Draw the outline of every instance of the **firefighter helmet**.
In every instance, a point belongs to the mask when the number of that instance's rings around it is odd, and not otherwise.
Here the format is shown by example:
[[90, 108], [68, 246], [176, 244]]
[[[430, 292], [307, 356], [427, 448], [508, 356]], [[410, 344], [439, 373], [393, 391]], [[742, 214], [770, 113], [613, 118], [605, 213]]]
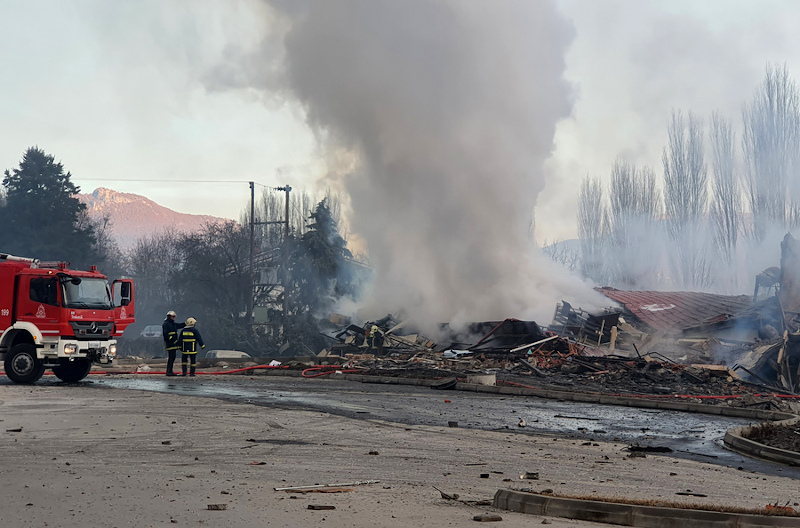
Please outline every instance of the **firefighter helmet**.
[[186, 326], [191, 327], [195, 326], [196, 322], [197, 322], [195, 318], [191, 317], [189, 317], [186, 321]]
[[173, 310], [171, 310], [167, 312], [167, 316], [173, 316], [173, 317], [177, 315], [175, 311]]

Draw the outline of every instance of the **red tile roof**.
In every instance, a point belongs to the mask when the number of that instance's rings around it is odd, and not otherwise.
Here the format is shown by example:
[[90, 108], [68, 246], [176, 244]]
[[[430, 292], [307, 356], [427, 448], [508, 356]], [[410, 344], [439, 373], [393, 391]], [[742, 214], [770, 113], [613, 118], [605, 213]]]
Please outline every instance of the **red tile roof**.
[[637, 318], [655, 331], [673, 329], [684, 329], [723, 320], [741, 311], [752, 303], [752, 297], [745, 295], [731, 296], [694, 292], [627, 291], [606, 287], [597, 289], [600, 293], [621, 304]]

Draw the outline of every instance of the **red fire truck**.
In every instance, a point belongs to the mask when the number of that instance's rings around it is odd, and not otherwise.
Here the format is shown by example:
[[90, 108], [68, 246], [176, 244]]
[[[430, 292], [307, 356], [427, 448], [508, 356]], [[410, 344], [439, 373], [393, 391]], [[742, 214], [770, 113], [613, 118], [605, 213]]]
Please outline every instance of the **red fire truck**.
[[87, 271], [70, 270], [67, 262], [41, 262], [36, 259], [0, 254], [0, 360], [4, 361], [5, 375], [16, 383], [32, 383], [40, 379], [46, 369], [50, 368], [59, 379], [68, 382], [78, 381], [87, 376], [93, 363], [111, 364], [116, 354], [116, 338], [121, 336], [126, 327], [135, 321], [132, 280], [115, 280], [110, 286], [107, 278], [93, 266]]

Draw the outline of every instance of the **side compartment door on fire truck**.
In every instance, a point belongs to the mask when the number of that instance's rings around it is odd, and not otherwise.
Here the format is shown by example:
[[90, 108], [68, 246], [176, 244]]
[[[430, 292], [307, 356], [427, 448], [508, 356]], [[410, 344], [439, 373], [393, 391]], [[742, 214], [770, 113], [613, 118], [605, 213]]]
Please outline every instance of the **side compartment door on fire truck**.
[[126, 327], [135, 322], [135, 307], [133, 281], [130, 279], [121, 279], [113, 281], [112, 286], [112, 297], [114, 305], [114, 315], [116, 328], [115, 337], [121, 336]]

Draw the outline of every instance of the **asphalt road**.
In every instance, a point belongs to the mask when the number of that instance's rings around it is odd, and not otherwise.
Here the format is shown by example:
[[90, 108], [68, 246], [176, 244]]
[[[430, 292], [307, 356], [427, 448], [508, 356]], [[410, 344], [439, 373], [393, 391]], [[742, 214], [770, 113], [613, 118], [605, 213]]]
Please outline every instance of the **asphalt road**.
[[[701, 414], [631, 408], [549, 400], [531, 397], [505, 396], [459, 391], [439, 391], [415, 386], [372, 384], [336, 380], [332, 377], [309, 379], [283, 377], [207, 376], [168, 379], [154, 376], [127, 376], [90, 378], [82, 383], [100, 388], [139, 390], [198, 396], [279, 408], [313, 410], [360, 419], [375, 419], [407, 424], [446, 426], [455, 421], [458, 427], [570, 438], [580, 442], [611, 441], [650, 447], [665, 447], [673, 450], [657, 456], [672, 456], [739, 468], [743, 470], [800, 479], [800, 469], [749, 459], [723, 448], [722, 439], [727, 429], [752, 423], [750, 420]], [[39, 383], [59, 383], [49, 377]]]
[[[724, 448], [722, 440], [726, 430], [753, 422], [745, 419], [690, 413], [632, 408], [550, 400], [532, 397], [506, 396], [460, 391], [438, 391], [423, 387], [399, 385], [370, 384], [338, 380], [332, 377], [309, 379], [269, 376], [199, 376], [195, 378], [167, 378], [160, 376], [120, 375], [88, 378], [79, 385], [99, 388], [152, 391], [205, 397], [279, 408], [313, 410], [354, 418], [382, 420], [406, 424], [448, 426], [451, 422], [458, 427], [570, 438], [578, 442], [609, 441], [656, 448], [670, 448], [672, 452], [652, 454], [647, 456], [671, 456], [738, 468], [747, 471], [800, 479], [800, 469], [743, 457]], [[61, 384], [54, 377], [46, 376], [38, 384]], [[0, 385], [11, 383], [4, 377], [0, 377]]]
[[[797, 479], [755, 473], [663, 456], [629, 459], [622, 443], [598, 441], [588, 446], [576, 440], [546, 436], [354, 419], [312, 410], [278, 409], [275, 404], [256, 405], [164, 392], [118, 389], [92, 381], [74, 384], [55, 383], [49, 375], [44, 383], [28, 386], [0, 382], [3, 463], [0, 479], [4, 499], [3, 526], [39, 528], [43, 526], [117, 528], [148, 526], [225, 526], [230, 528], [320, 526], [331, 528], [386, 528], [474, 526], [473, 515], [489, 512], [501, 514], [503, 528], [522, 528], [545, 523], [560, 528], [601, 527], [599, 523], [501, 511], [471, 502], [490, 498], [500, 489], [551, 489], [557, 494], [673, 501], [729, 507], [763, 508], [766, 504], [799, 502]], [[352, 482], [379, 479], [376, 484], [353, 486], [353, 491], [321, 496], [278, 492], [275, 487]], [[333, 511], [310, 511], [308, 504], [336, 505]], [[444, 500], [438, 490], [458, 494], [465, 502]], [[262, 380], [262, 386], [286, 389], [285, 383]], [[207, 504], [226, 504], [226, 511], [207, 511]], [[539, 480], [522, 478], [527, 472], [538, 473]]]

